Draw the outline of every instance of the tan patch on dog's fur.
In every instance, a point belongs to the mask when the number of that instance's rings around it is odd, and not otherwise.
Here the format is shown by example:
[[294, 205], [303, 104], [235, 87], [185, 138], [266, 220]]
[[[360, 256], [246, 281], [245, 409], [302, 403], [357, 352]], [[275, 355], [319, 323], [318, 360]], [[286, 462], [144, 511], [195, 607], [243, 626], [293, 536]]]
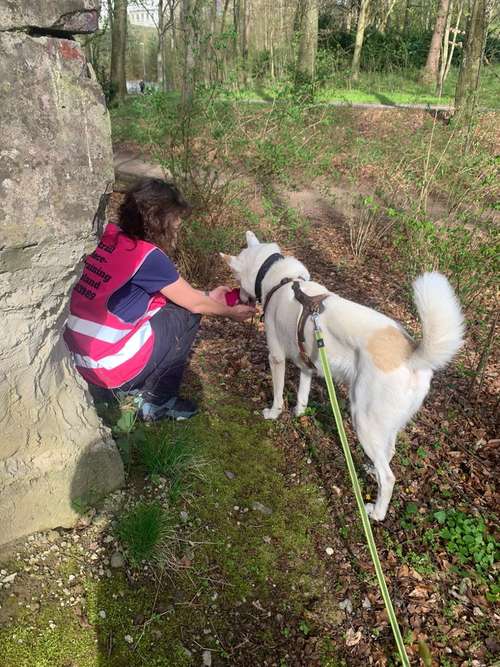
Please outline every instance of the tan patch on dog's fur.
[[413, 348], [411, 343], [405, 335], [395, 327], [389, 326], [375, 332], [368, 341], [367, 349], [372, 358], [374, 364], [381, 370], [387, 372], [394, 370], [400, 366], [410, 357], [413, 352]]

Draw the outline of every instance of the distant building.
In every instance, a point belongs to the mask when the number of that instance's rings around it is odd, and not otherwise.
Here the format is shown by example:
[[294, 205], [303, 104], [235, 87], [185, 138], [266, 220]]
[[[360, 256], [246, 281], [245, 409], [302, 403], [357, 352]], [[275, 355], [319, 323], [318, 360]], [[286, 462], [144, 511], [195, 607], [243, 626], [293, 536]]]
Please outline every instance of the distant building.
[[156, 19], [158, 8], [157, 2], [153, 0], [145, 0], [142, 2], [129, 2], [128, 9], [128, 14], [129, 22], [133, 26], [156, 28]]

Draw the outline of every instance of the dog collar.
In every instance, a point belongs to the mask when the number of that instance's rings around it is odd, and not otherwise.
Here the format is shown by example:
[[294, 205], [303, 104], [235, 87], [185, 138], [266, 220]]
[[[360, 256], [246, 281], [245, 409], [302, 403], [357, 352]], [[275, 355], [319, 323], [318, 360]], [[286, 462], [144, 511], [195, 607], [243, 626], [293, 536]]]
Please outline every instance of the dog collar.
[[256, 300], [260, 302], [262, 295], [262, 283], [267, 273], [273, 264], [280, 260], [284, 259], [283, 255], [279, 253], [274, 253], [269, 256], [261, 266], [257, 274], [255, 282], [255, 292]]

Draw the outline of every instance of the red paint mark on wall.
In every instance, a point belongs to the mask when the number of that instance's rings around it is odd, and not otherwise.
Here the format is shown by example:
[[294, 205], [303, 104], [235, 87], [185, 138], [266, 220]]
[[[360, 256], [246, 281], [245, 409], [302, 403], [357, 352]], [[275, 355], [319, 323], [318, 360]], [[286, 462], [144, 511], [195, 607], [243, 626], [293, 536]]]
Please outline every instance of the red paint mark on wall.
[[63, 59], [70, 60], [76, 60], [85, 61], [85, 57], [76, 43], [68, 40], [59, 40], [58, 45], [60, 54]]

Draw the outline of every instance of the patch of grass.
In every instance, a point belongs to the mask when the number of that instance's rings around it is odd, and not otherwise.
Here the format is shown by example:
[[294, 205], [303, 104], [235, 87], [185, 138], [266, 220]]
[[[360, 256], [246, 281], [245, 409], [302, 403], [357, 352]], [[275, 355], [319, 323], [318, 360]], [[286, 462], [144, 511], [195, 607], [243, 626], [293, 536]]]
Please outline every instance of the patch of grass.
[[[347, 66], [325, 82], [316, 91], [315, 98], [317, 102], [343, 102], [349, 104], [361, 103], [390, 105], [405, 104], [431, 104], [453, 106], [456, 84], [458, 76], [458, 68], [452, 68], [444, 86], [442, 96], [437, 95], [434, 86], [424, 85], [420, 79], [420, 69], [405, 69], [386, 71], [361, 71], [358, 82], [354, 86], [349, 79], [349, 67]], [[498, 82], [499, 64], [482, 68], [478, 101], [479, 107], [495, 109], [499, 107], [498, 92]], [[285, 93], [288, 89], [286, 84], [279, 84], [233, 92], [228, 90], [226, 94], [229, 98], [245, 101], [271, 102], [283, 99]]]
[[72, 613], [53, 602], [43, 607], [38, 615], [34, 616], [32, 612], [25, 610], [18, 619], [14, 627], [0, 627], [0, 639], [1, 663], [2, 667], [53, 667], [61, 665], [78, 664], [79, 667], [95, 667], [97, 657], [95, 653], [95, 638], [93, 630], [84, 630], [78, 622], [76, 616]]
[[[210, 457], [217, 464], [207, 467], [206, 473], [211, 492], [202, 496], [196, 503], [196, 513], [208, 530], [223, 538], [205, 546], [204, 555], [207, 564], [217, 562], [223, 578], [230, 583], [225, 592], [226, 601], [232, 604], [248, 595], [259, 598], [265, 607], [264, 600], [270, 601], [270, 581], [279, 589], [287, 589], [287, 604], [299, 611], [307, 599], [316, 592], [318, 581], [311, 573], [321, 565], [316, 559], [311, 541], [311, 533], [321, 522], [326, 510], [323, 498], [313, 486], [304, 485], [288, 488], [280, 472], [281, 456], [267, 437], [270, 426], [243, 408], [232, 406], [222, 407], [218, 400], [216, 413], [211, 415], [208, 425], [204, 419], [191, 423], [205, 458]], [[270, 510], [267, 515], [252, 507], [256, 501]], [[228, 479], [224, 472], [229, 469], [235, 477]], [[292, 580], [285, 571], [293, 572]]]
[[142, 436], [137, 448], [137, 455], [140, 463], [150, 475], [160, 475], [167, 478], [169, 486], [170, 499], [175, 502], [186, 488], [188, 477], [202, 477], [204, 463], [195, 453], [198, 444], [193, 440], [192, 430], [181, 425], [165, 422], [156, 428], [142, 431]]
[[116, 531], [120, 539], [126, 548], [128, 556], [132, 564], [138, 565], [144, 560], [149, 560], [159, 562], [163, 560], [166, 544], [173, 534], [173, 521], [172, 517], [163, 506], [156, 502], [140, 502], [130, 511], [119, 519]]

